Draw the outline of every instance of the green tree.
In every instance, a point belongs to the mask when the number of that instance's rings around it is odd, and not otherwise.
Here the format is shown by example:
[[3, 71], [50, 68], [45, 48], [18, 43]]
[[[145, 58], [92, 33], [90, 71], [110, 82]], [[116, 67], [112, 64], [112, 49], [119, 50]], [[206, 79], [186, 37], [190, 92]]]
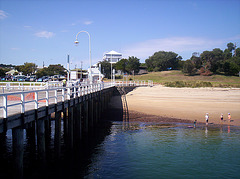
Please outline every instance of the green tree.
[[229, 49], [225, 49], [223, 53], [223, 56], [224, 60], [227, 60], [231, 58], [232, 56], [232, 54], [230, 50]]
[[35, 63], [31, 63], [25, 62], [24, 65], [20, 65], [15, 67], [19, 72], [23, 72], [23, 75], [29, 75], [34, 74], [37, 68], [37, 65]]
[[182, 71], [185, 73], [186, 73], [190, 75], [194, 75], [196, 73], [197, 69], [196, 70], [195, 65], [193, 61], [191, 60], [186, 60], [184, 63]]
[[126, 67], [128, 63], [128, 59], [122, 59], [116, 63], [115, 66], [116, 70], [120, 70], [124, 73], [127, 72]]
[[231, 42], [227, 44], [228, 49], [231, 53], [235, 48], [235, 45]]
[[182, 57], [177, 54], [173, 52], [158, 51], [160, 52], [155, 52], [152, 56], [145, 60], [145, 62], [149, 71], [163, 71], [168, 69], [169, 68], [176, 69], [178, 68], [180, 63], [178, 62], [182, 60]]
[[132, 56], [133, 57], [129, 57], [128, 60], [126, 67], [126, 70], [130, 73], [135, 72], [133, 73], [138, 73], [139, 72], [140, 62], [139, 61], [141, 60], [136, 57]]
[[99, 62], [101, 65], [101, 73], [105, 75], [106, 78], [111, 78], [111, 66], [110, 62], [109, 62], [105, 60], [101, 62]]
[[240, 70], [240, 69], [239, 65], [238, 65], [232, 61], [230, 60], [226, 61], [225, 61], [223, 65], [223, 68], [226, 75], [234, 75], [238, 74], [238, 73]]
[[66, 70], [61, 64], [58, 64], [54, 65], [49, 65], [47, 69], [48, 69], [48, 75], [52, 76], [53, 75], [66, 75], [66, 71], [64, 70]]
[[236, 51], [236, 57], [240, 57], [240, 48], [237, 48]]
[[36, 72], [36, 77], [39, 78], [43, 76], [48, 76], [49, 75], [50, 77], [49, 73], [48, 68], [43, 68], [39, 70]]

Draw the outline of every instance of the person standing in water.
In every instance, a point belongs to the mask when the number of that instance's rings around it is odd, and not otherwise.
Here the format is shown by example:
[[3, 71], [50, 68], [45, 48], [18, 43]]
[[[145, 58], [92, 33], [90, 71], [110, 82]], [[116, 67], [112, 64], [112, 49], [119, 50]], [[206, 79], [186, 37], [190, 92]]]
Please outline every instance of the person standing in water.
[[229, 112], [228, 114], [228, 119], [230, 123], [231, 121], [231, 116]]
[[208, 126], [208, 123], [209, 117], [208, 113], [206, 113], [205, 118], [206, 122], [206, 126]]
[[223, 121], [223, 114], [221, 114], [220, 119], [221, 125]]
[[194, 128], [196, 128], [196, 124], [197, 120], [195, 120], [194, 123]]

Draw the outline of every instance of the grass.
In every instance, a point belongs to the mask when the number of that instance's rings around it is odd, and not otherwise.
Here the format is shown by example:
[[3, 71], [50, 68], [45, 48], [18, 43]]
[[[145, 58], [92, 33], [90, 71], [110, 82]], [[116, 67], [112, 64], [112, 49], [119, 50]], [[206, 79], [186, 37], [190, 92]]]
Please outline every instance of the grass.
[[240, 77], [236, 76], [213, 75], [211, 76], [202, 76], [198, 75], [192, 76], [188, 76], [184, 75], [181, 71], [175, 70], [171, 71], [153, 72], [152, 72], [142, 75], [129, 76], [128, 80], [129, 79], [138, 80], [151, 80], [156, 84], [160, 84], [171, 87], [235, 87], [240, 88]]

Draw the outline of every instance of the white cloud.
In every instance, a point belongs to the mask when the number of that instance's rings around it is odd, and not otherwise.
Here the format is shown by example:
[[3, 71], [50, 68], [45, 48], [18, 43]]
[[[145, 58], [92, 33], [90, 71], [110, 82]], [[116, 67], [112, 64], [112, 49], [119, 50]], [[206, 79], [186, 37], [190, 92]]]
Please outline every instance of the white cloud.
[[52, 32], [45, 31], [41, 31], [39, 32], [38, 32], [34, 34], [35, 36], [43, 38], [48, 38], [46, 39], [53, 37], [55, 34]]
[[85, 21], [83, 22], [85, 25], [89, 25], [93, 23], [93, 21]]
[[94, 22], [90, 20], [79, 20], [71, 24], [71, 26], [75, 26], [80, 24], [89, 25], [90, 25]]
[[8, 15], [5, 11], [1, 10], [0, 11], [0, 18], [1, 20], [7, 18], [8, 16]]
[[24, 28], [32, 28], [32, 26], [25, 25]]
[[14, 50], [20, 50], [20, 48], [19, 48], [14, 47], [10, 49], [12, 50], [16, 51]]
[[[172, 51], [178, 53], [179, 55], [188, 53], [189, 55], [193, 52], [197, 52], [207, 50], [211, 50], [214, 48], [218, 48], [222, 46], [226, 46], [226, 45], [229, 41], [230, 37], [229, 39], [222, 39], [216, 40], [203, 38], [187, 37], [172, 37], [170, 38], [154, 39], [141, 42], [134, 44], [123, 49], [123, 52], [124, 56], [135, 56], [142, 59], [145, 58], [145, 59], [152, 55], [156, 52], [161, 51]], [[231, 38], [232, 40], [235, 38]], [[192, 56], [188, 57], [189, 58]]]

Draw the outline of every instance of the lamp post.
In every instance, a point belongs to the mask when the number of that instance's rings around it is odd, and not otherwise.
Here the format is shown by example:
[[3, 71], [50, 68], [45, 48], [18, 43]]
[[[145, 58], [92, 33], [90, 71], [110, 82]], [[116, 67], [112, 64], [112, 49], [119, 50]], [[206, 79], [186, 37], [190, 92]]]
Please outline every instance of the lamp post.
[[89, 38], [89, 59], [90, 65], [89, 80], [91, 85], [92, 83], [92, 72], [91, 68], [92, 64], [91, 59], [91, 45], [90, 34], [86, 31], [81, 31], [77, 33], [76, 38], [75, 44], [77, 45], [79, 43], [78, 39], [77, 39], [79, 34], [82, 33], [87, 33], [87, 34]]

